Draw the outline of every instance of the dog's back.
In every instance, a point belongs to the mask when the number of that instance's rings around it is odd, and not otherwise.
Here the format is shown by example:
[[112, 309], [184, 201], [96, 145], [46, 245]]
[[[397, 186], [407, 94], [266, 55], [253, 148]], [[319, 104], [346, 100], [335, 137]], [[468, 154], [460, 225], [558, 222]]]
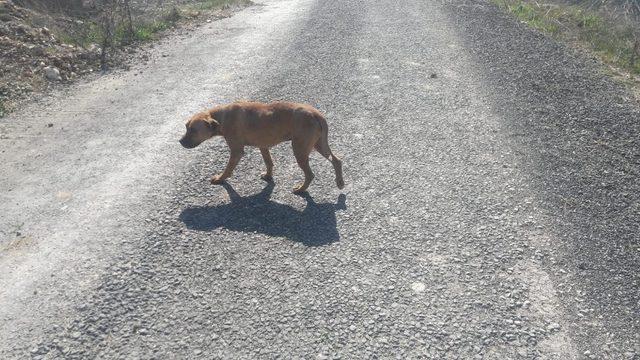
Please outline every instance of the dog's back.
[[285, 141], [301, 138], [317, 140], [322, 134], [322, 123], [324, 119], [319, 111], [309, 105], [286, 102], [263, 103], [253, 102], [237, 102], [212, 109], [212, 115], [220, 124], [222, 133], [232, 137], [246, 145], [260, 147], [271, 147]]

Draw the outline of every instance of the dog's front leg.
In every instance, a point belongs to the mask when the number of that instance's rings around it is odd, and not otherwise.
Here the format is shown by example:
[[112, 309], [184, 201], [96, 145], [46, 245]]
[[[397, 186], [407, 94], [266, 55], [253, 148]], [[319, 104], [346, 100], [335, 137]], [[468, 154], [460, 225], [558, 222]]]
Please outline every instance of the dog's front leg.
[[223, 173], [219, 175], [212, 177], [211, 182], [213, 184], [220, 184], [224, 182], [230, 176], [244, 154], [244, 147], [239, 147], [237, 148], [232, 148], [231, 151], [229, 160], [227, 165]]

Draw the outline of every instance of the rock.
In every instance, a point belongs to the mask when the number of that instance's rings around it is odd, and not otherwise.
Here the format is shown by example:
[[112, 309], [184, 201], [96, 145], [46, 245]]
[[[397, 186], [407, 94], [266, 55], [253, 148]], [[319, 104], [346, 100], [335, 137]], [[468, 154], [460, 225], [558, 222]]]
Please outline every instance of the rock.
[[412, 290], [417, 293], [421, 293], [425, 291], [426, 287], [426, 286], [424, 283], [420, 282], [415, 282], [411, 284], [411, 286]]
[[82, 0], [82, 7], [85, 9], [95, 9], [96, 7], [96, 0]]
[[60, 75], [60, 71], [55, 67], [48, 66], [43, 69], [46, 78], [51, 81], [61, 81], [62, 79]]
[[558, 323], [552, 323], [547, 326], [547, 330], [552, 332], [559, 331], [561, 327]]
[[101, 49], [100, 46], [94, 43], [90, 43], [86, 48], [89, 52], [94, 53], [100, 53]]

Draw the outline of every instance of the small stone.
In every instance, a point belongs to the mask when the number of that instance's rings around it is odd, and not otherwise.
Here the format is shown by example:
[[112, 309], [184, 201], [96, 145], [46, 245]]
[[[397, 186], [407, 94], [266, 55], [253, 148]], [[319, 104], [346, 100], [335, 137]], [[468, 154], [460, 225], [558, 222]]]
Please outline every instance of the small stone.
[[97, 7], [96, 0], [82, 0], [81, 4], [84, 9], [93, 9]]
[[99, 53], [101, 50], [100, 46], [94, 43], [92, 43], [88, 45], [86, 49], [90, 52], [95, 53]]
[[524, 348], [519, 348], [517, 351], [519, 356], [525, 358], [527, 355], [527, 350]]
[[411, 286], [412, 290], [417, 293], [421, 293], [425, 291], [426, 287], [426, 286], [424, 283], [420, 282], [415, 282], [411, 284]]
[[202, 352], [202, 350], [198, 349], [196, 349], [192, 352], [196, 355], [200, 355]]
[[80, 338], [81, 334], [81, 332], [77, 331], [75, 333], [74, 331], [71, 335], [71, 337], [74, 339], [76, 339]]
[[51, 81], [61, 81], [62, 79], [60, 75], [60, 71], [55, 67], [48, 66], [43, 69], [46, 78]]
[[431, 73], [430, 76], [431, 79], [437, 78], [437, 74], [435, 73]]
[[547, 330], [552, 331], [558, 331], [560, 329], [560, 325], [557, 323], [552, 323], [547, 326]]

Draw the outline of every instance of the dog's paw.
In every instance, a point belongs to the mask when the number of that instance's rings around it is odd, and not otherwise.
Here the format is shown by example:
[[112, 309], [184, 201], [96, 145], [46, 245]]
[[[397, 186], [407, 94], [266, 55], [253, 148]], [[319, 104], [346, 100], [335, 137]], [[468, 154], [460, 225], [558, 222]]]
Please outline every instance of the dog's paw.
[[223, 179], [219, 176], [213, 176], [210, 181], [211, 183], [212, 184], [217, 185], [222, 184], [224, 183], [224, 179]]
[[343, 179], [337, 179], [336, 182], [338, 189], [342, 190], [344, 188], [345, 184]]
[[273, 182], [273, 178], [272, 175], [266, 173], [262, 173], [261, 175], [261, 179], [268, 182]]
[[297, 195], [301, 195], [305, 193], [306, 193], [306, 188], [304, 188], [301, 184], [300, 186], [296, 186], [293, 190], [293, 193]]

